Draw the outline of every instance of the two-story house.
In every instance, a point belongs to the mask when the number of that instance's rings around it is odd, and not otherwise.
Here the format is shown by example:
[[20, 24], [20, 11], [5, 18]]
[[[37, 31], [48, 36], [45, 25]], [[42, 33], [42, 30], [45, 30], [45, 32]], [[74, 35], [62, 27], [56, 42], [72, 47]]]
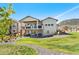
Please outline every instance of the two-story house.
[[57, 30], [57, 24], [55, 23], [59, 20], [49, 17], [45, 18], [47, 19], [41, 20], [40, 20], [36, 18], [30, 16], [26, 16], [28, 17], [25, 17], [17, 22], [16, 22], [13, 24], [11, 32], [14, 33], [18, 33], [22, 36], [27, 35], [37, 35], [35, 36], [42, 35], [42, 36], [49, 35], [53, 35]]

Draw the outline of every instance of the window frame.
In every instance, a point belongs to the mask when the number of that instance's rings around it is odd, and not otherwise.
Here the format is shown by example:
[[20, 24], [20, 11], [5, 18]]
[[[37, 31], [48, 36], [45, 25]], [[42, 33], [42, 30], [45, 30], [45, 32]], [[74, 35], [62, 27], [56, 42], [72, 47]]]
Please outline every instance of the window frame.
[[44, 25], [47, 26], [47, 24]]
[[51, 24], [52, 27], [54, 24]]
[[50, 26], [50, 24], [47, 25]]

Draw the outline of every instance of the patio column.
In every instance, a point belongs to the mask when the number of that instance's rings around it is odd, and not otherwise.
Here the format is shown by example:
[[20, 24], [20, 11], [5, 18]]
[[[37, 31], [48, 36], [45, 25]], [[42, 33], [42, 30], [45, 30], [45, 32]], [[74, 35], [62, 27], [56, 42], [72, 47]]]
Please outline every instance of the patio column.
[[22, 21], [21, 24], [20, 35], [22, 38]]
[[[37, 21], [37, 30], [38, 28], [38, 19]], [[38, 31], [36, 31], [37, 35], [38, 37]]]
[[38, 28], [38, 19], [37, 21], [37, 30]]

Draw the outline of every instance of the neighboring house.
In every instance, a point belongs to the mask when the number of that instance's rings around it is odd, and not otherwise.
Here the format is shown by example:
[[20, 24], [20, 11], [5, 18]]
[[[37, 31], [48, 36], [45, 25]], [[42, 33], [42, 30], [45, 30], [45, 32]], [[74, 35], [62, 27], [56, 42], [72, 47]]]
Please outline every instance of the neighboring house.
[[38, 36], [41, 35], [39, 36], [51, 35], [55, 34], [57, 30], [57, 27], [56, 22], [59, 20], [49, 17], [45, 18], [47, 19], [41, 20], [40, 20], [36, 18], [30, 16], [26, 16], [28, 17], [25, 17], [17, 22], [14, 23], [11, 30], [12, 33], [18, 33], [22, 36], [27, 35], [34, 35]]
[[71, 19], [67, 19], [60, 22], [58, 28], [62, 30], [64, 30], [64, 29], [68, 32], [79, 32], [79, 19], [77, 18], [73, 18]]
[[[66, 32], [79, 32], [79, 25], [61, 25], [63, 26], [60, 26], [57, 28]], [[66, 28], [67, 28], [67, 30], [63, 29]]]
[[12, 29], [10, 29], [12, 34], [14, 34], [18, 33], [18, 22], [16, 21], [14, 21], [14, 23], [11, 28]]

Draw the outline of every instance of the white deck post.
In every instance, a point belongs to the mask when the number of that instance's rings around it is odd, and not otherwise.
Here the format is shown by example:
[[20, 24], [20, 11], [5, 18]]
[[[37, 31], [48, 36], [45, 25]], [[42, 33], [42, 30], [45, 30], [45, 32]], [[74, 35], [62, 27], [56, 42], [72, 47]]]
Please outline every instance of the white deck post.
[[[38, 19], [37, 21], [37, 29], [38, 31]], [[37, 36], [38, 36], [38, 32], [37, 31]]]
[[38, 28], [38, 19], [37, 21], [37, 30]]

